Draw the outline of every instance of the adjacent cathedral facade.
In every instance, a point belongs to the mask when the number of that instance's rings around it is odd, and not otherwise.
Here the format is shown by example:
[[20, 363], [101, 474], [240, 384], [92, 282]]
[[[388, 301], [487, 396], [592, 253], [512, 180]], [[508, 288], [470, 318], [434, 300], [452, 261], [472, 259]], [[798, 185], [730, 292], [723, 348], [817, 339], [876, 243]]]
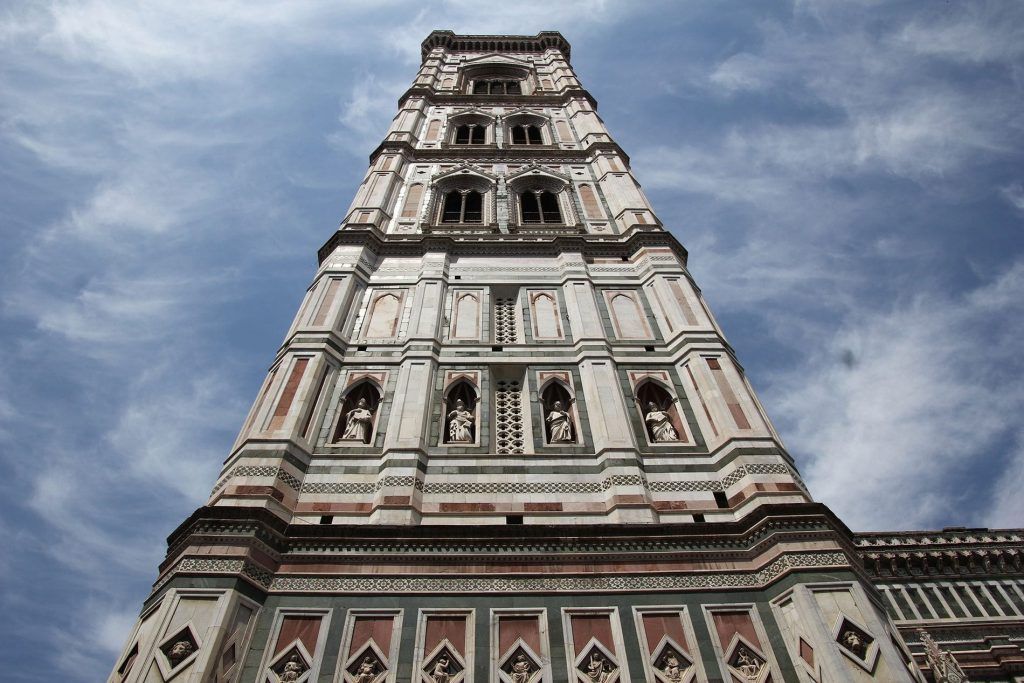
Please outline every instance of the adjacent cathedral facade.
[[855, 534], [810, 495], [687, 268], [687, 252], [662, 224], [571, 65], [569, 44], [555, 31], [531, 36], [464, 36], [437, 30], [424, 41], [420, 68], [339, 227], [320, 250], [318, 269], [206, 503], [172, 533], [157, 581], [109, 678], [110, 683], [626, 683], [1010, 680], [1023, 673], [1021, 534], [967, 529], [915, 534]]

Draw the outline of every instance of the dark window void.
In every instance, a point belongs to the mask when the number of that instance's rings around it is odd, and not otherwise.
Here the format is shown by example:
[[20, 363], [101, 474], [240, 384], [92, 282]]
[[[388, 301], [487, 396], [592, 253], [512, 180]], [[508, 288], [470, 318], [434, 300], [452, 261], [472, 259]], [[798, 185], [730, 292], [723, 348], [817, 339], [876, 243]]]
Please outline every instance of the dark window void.
[[511, 127], [512, 144], [519, 145], [538, 145], [543, 144], [541, 132], [539, 127], [534, 125], [517, 125]]
[[511, 525], [521, 525], [524, 523], [522, 515], [506, 515], [506, 524]]
[[333, 516], [325, 515], [326, 516], [321, 516], [320, 521], [320, 525], [329, 525], [333, 523]]
[[713, 493], [716, 504], [718, 508], [728, 508], [729, 504], [728, 500], [724, 492], [720, 491], [715, 491]]
[[473, 89], [473, 94], [489, 94], [493, 95], [512, 94], [517, 95], [522, 94], [521, 83], [515, 80], [480, 80], [474, 82]]
[[486, 130], [485, 126], [474, 124], [465, 124], [457, 127], [455, 131], [454, 144], [485, 144], [486, 134]]
[[482, 223], [482, 194], [474, 190], [451, 190], [444, 197], [441, 220], [442, 223]]
[[554, 193], [547, 191], [528, 191], [520, 195], [522, 219], [524, 223], [549, 223], [558, 224], [563, 223], [557, 197]]
[[699, 513], [695, 513], [694, 515], [693, 513], [693, 521], [696, 523], [704, 523], [705, 521], [705, 517], [703, 514]]

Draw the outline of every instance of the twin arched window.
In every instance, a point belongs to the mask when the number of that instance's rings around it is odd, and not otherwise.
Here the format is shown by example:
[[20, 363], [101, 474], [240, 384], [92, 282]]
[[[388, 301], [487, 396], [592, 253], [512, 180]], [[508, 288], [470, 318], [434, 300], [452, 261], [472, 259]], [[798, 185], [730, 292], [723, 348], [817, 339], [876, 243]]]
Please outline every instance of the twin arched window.
[[473, 94], [510, 94], [517, 95], [522, 94], [522, 89], [520, 81], [516, 80], [476, 80], [473, 85]]
[[524, 124], [526, 125], [515, 125], [511, 127], [511, 136], [512, 144], [521, 145], [539, 145], [543, 143], [540, 127], [536, 125]]
[[441, 223], [451, 224], [464, 223], [481, 223], [483, 219], [483, 198], [480, 192], [473, 190], [454, 189], [447, 192], [443, 198], [441, 217]]
[[474, 144], [485, 144], [486, 136], [486, 126], [475, 124], [464, 124], [456, 127], [453, 142], [455, 144], [463, 144], [467, 145]]
[[519, 195], [522, 223], [539, 224], [561, 224], [563, 221], [557, 195], [547, 190], [526, 190]]

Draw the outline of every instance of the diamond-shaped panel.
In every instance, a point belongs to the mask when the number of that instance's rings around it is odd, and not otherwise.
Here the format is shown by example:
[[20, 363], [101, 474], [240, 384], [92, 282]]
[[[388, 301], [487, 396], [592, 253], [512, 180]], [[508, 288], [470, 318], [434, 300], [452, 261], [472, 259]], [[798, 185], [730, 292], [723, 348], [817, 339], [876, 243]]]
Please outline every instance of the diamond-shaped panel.
[[844, 618], [840, 626], [837, 638], [837, 642], [850, 652], [858, 657], [862, 660], [867, 660], [867, 655], [874, 639], [861, 628], [853, 623], [849, 620]]
[[190, 629], [184, 628], [173, 637], [169, 639], [161, 646], [161, 650], [173, 669], [182, 662], [198, 649], [198, 645]]

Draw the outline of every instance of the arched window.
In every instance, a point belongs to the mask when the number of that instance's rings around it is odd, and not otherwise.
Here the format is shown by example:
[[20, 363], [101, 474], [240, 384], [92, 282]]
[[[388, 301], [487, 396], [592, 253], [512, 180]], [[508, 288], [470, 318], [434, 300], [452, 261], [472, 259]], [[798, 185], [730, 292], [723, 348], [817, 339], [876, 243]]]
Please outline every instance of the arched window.
[[449, 388], [445, 396], [444, 405], [444, 432], [442, 441], [446, 444], [475, 444], [477, 434], [476, 413], [477, 394], [471, 384], [464, 380], [460, 380]]
[[520, 209], [523, 223], [559, 224], [563, 223], [557, 195], [547, 190], [541, 191], [526, 191], [520, 194]]
[[333, 436], [332, 442], [341, 442], [370, 443], [373, 432], [381, 396], [376, 386], [371, 381], [362, 381], [348, 390], [343, 401], [341, 410]]
[[677, 405], [669, 393], [654, 381], [646, 380], [638, 388], [636, 398], [644, 423], [648, 439], [652, 443], [658, 443], [687, 442], [687, 434], [683, 426]]
[[516, 125], [511, 127], [512, 144], [521, 145], [538, 145], [543, 144], [541, 132], [539, 126], [526, 124], [527, 125]]
[[453, 140], [454, 144], [485, 144], [486, 134], [486, 127], [478, 124], [464, 124], [456, 127]]
[[482, 194], [475, 190], [455, 190], [448, 191], [444, 196], [441, 219], [441, 223], [481, 223], [483, 219], [482, 202]]

